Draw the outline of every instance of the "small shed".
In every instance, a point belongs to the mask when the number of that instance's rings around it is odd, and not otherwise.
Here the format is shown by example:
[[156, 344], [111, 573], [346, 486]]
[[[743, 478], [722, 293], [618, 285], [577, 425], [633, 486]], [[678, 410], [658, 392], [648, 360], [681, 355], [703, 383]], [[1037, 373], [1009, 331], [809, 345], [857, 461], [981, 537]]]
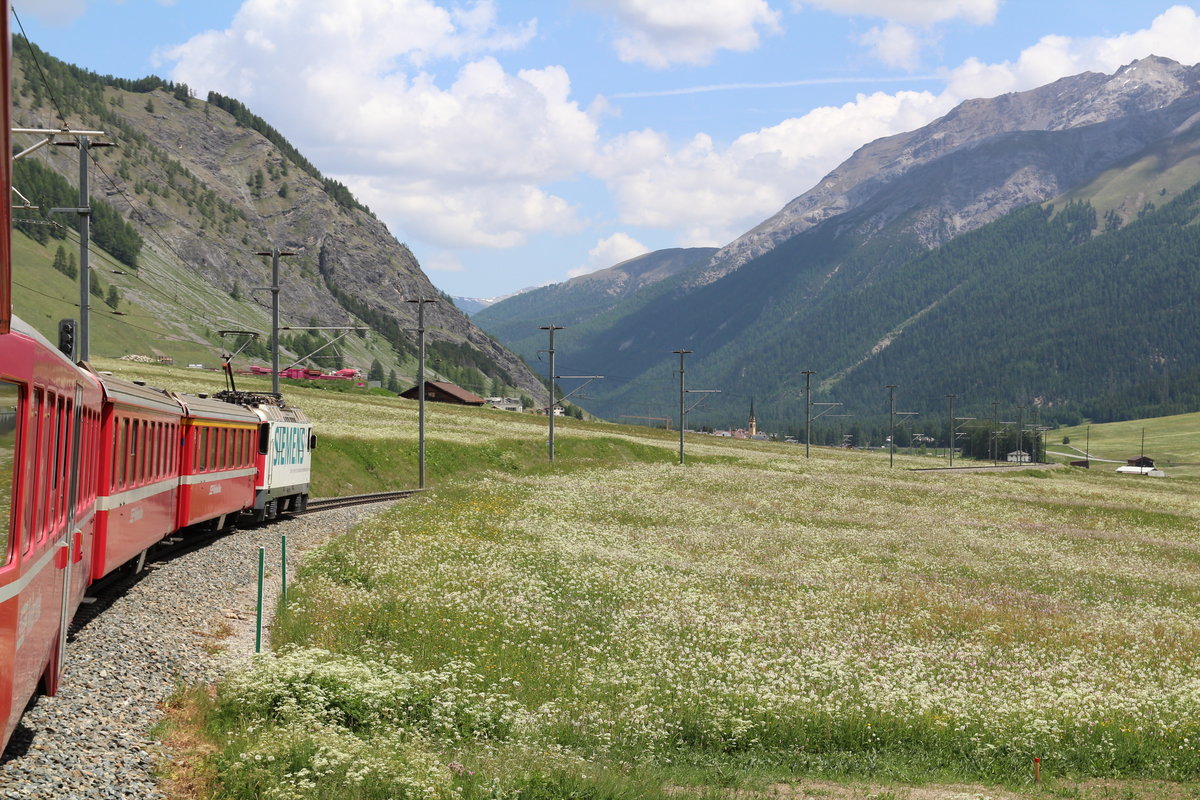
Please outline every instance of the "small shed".
[[1009, 452], [1007, 455], [1007, 461], [1010, 463], [1029, 463], [1032, 461], [1029, 453], [1022, 450]]
[[[425, 381], [425, 397], [427, 401], [473, 406], [482, 406], [486, 403], [485, 399], [450, 382], [434, 381]], [[399, 395], [409, 399], [418, 399], [418, 387], [414, 386]]]

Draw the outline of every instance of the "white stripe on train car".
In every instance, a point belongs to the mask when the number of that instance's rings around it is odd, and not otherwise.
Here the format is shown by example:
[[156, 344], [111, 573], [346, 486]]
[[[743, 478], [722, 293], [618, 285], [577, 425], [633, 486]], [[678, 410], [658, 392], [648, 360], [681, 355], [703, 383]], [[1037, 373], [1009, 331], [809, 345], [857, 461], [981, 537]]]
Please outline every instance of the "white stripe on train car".
[[129, 503], [147, 499], [156, 495], [178, 488], [179, 482], [177, 478], [172, 478], [110, 495], [102, 495], [97, 497], [96, 504], [96, 509], [100, 511], [110, 511], [123, 506]]
[[257, 474], [256, 468], [249, 468], [212, 473], [206, 473], [181, 476], [179, 480], [181, 484], [188, 485], [199, 484], [248, 476]]
[[64, 537], [62, 541], [58, 542], [47, 550], [25, 573], [20, 579], [6, 586], [0, 586], [0, 603], [4, 603], [23, 592], [37, 576], [53, 559], [59, 548], [67, 544], [69, 537]]

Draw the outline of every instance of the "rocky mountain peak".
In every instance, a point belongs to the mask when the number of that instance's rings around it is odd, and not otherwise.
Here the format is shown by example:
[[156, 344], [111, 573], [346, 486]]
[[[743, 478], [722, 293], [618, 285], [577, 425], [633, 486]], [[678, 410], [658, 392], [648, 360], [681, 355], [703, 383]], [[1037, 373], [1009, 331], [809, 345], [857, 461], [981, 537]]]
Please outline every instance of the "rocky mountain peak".
[[[692, 282], [693, 286], [709, 284], [809, 228], [868, 203], [912, 171], [957, 152], [1021, 132], [1073, 130], [1142, 117], [1148, 120], [1144, 133], [1122, 129], [1107, 141], [1092, 141], [1106, 162], [1124, 151], [1133, 152], [1146, 140], [1161, 134], [1162, 124], [1183, 125], [1192, 114], [1181, 101], [1200, 98], [1200, 66], [1184, 66], [1170, 59], [1152, 55], [1129, 63], [1110, 75], [1087, 71], [1031, 90], [965, 101], [942, 117], [917, 130], [886, 137], [864, 145], [817, 184], [768, 219], [717, 252]], [[1046, 199], [1061, 191], [1063, 181], [1046, 172], [1030, 171], [1023, 161], [1020, 175], [1012, 174], [989, 177], [993, 185], [964, 195], [956, 208], [948, 197], [941, 205], [940, 218], [934, 221], [926, 212], [921, 221], [921, 239], [928, 247], [985, 223], [1020, 205]], [[1181, 113], [1164, 116], [1161, 112], [1177, 105]], [[1071, 162], [1078, 154], [1064, 154], [1064, 161]], [[893, 203], [894, 213], [904, 213], [900, 204]], [[990, 163], [993, 173], [1002, 165]]]

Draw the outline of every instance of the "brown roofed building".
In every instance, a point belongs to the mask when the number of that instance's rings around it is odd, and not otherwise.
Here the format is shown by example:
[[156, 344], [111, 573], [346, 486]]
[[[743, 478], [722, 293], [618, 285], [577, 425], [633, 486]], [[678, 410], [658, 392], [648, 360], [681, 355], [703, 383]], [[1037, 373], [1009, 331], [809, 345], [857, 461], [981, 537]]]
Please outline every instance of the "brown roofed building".
[[[432, 381], [425, 381], [425, 397], [426, 401], [475, 406], [482, 406], [486, 403], [485, 399], [450, 382]], [[418, 399], [418, 387], [414, 386], [399, 396], [410, 399]]]

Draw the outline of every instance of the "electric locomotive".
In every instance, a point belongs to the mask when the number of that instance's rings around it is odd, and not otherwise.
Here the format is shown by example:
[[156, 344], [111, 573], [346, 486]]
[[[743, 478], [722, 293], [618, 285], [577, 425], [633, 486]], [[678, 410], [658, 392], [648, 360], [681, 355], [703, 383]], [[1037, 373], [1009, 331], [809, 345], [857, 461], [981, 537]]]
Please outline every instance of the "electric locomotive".
[[317, 443], [312, 424], [302, 410], [288, 405], [279, 394], [241, 391], [231, 388], [216, 394], [220, 400], [246, 408], [257, 420], [257, 453], [255, 495], [251, 515], [255, 522], [273, 519], [281, 513], [303, 511], [307, 505], [310, 490], [311, 454]]

